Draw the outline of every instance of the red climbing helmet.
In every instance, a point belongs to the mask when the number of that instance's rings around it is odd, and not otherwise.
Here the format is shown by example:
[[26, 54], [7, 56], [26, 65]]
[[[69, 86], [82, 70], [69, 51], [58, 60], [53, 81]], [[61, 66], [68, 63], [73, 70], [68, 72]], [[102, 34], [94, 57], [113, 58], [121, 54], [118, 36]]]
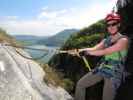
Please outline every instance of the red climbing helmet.
[[120, 21], [121, 19], [120, 15], [116, 13], [113, 12], [113, 13], [108, 14], [105, 19], [106, 22], [113, 20]]

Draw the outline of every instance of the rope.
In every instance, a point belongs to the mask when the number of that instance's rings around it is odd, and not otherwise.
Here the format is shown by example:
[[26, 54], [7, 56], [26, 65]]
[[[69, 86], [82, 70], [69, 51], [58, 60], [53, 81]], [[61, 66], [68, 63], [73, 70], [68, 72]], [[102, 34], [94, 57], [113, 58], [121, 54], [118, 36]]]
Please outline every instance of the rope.
[[46, 49], [42, 49], [32, 48], [24, 46], [19, 46], [11, 44], [2, 44], [5, 46], [9, 46], [17, 48], [26, 49], [35, 50], [40, 51], [44, 51], [48, 52], [50, 50]]
[[[24, 58], [32, 60], [37, 60], [41, 59], [47, 55], [48, 55], [48, 54], [50, 50], [47, 48], [40, 49], [27, 47], [25, 46], [19, 46], [11, 44], [2, 44], [5, 46], [9, 46], [14, 47], [16, 52], [21, 56]], [[66, 50], [52, 49], [57, 53], [62, 53], [66, 54], [67, 53], [68, 54], [75, 55], [83, 59], [84, 62], [86, 67], [90, 70], [88, 71], [91, 71], [91, 68], [85, 56], [80, 56], [79, 51], [78, 49], [70, 50]], [[42, 55], [42, 56], [34, 58], [33, 57], [29, 57], [25, 56], [21, 53], [19, 53], [21, 52], [17, 50], [17, 48], [26, 49], [34, 50], [39, 51], [43, 51], [47, 52]]]
[[[4, 46], [9, 46], [14, 47], [16, 52], [21, 56], [24, 58], [32, 60], [37, 60], [41, 59], [47, 55], [48, 55], [48, 52], [49, 52], [48, 49], [39, 49], [27, 47], [23, 46], [19, 46], [10, 44], [4, 44]], [[18, 48], [25, 49], [27, 49], [39, 51], [46, 51], [47, 53], [44, 53], [42, 56], [33, 58], [34, 57], [28, 57], [22, 54], [22, 52], [21, 54], [19, 50], [17, 50]]]

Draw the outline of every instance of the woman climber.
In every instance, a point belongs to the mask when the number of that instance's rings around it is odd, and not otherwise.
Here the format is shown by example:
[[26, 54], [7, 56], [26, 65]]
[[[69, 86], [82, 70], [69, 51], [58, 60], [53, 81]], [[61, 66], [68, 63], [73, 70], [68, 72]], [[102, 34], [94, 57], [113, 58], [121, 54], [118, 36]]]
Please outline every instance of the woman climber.
[[91, 86], [101, 81], [102, 80], [104, 80], [104, 84], [103, 91], [102, 100], [113, 100], [115, 96], [117, 90], [121, 83], [124, 78], [125, 69], [124, 68], [124, 61], [126, 57], [129, 41], [127, 37], [128, 36], [122, 35], [119, 31], [121, 18], [120, 15], [113, 12], [113, 13], [107, 15], [105, 19], [106, 24], [107, 26], [107, 30], [109, 34], [110, 35], [95, 46], [91, 48], [87, 48], [79, 49], [79, 51], [80, 53], [85, 52], [83, 53], [87, 55], [100, 56], [104, 56], [104, 60], [100, 65], [84, 76], [78, 81], [76, 86], [75, 99], [73, 100], [85, 100], [86, 88]]

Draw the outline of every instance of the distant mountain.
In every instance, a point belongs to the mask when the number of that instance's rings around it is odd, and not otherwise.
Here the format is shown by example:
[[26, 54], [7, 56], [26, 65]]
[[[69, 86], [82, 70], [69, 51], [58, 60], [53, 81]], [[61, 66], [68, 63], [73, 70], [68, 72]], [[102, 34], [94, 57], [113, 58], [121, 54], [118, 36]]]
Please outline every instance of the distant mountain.
[[24, 40], [22, 41], [27, 40], [38, 40], [44, 38], [49, 38], [45, 36], [41, 37], [43, 36], [39, 36], [29, 35], [14, 35], [14, 37], [18, 40]]
[[18, 41], [24, 44], [25, 45], [32, 45], [36, 44], [39, 40], [49, 38], [44, 36], [43, 37], [39, 36], [29, 35], [15, 35], [12, 37], [15, 37], [17, 41]]
[[55, 34], [57, 35], [51, 36], [47, 37], [49, 36], [41, 36], [27, 35], [16, 35], [12, 36], [15, 37], [17, 41], [21, 42], [23, 45], [40, 45], [55, 46], [59, 46], [63, 45], [63, 44], [69, 37], [71, 35], [74, 33], [78, 32], [78, 30], [76, 29], [66, 29], [58, 33]]
[[38, 41], [38, 44], [42, 44], [40, 45], [44, 44], [50, 46], [59, 46], [63, 45], [66, 40], [74, 33], [78, 32], [80, 30], [74, 29], [66, 29], [60, 32], [55, 35], [48, 38], [44, 38]]

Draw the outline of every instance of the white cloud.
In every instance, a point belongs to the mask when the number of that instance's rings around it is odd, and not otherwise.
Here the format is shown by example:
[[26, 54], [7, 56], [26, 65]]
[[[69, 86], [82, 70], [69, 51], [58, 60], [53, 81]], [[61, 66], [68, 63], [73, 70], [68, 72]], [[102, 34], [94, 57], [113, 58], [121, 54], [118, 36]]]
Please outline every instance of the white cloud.
[[66, 14], [53, 18], [55, 19], [54, 21], [59, 24], [61, 25], [61, 24], [66, 26], [69, 27], [78, 28], [82, 28], [87, 26], [99, 20], [104, 18], [106, 15], [106, 14], [111, 12], [112, 8], [113, 8], [111, 3], [103, 6], [103, 4], [98, 4], [97, 2], [97, 4], [87, 7], [83, 9], [79, 10], [67, 11], [70, 13], [64, 13]]
[[82, 28], [87, 26], [95, 22], [100, 19], [104, 18], [106, 14], [110, 12], [113, 7], [114, 3], [114, 0], [112, 0], [110, 3], [106, 4], [96, 3], [98, 4], [92, 5], [88, 5], [88, 7], [82, 8], [80, 9], [74, 8], [59, 10], [51, 10], [47, 7], [43, 7], [41, 10], [40, 14], [37, 15], [36, 18], [37, 19], [25, 20], [20, 19], [16, 16], [9, 16], [2, 20], [0, 16], [0, 26], [7, 30], [10, 33], [17, 33], [31, 35], [48, 35], [52, 35], [64, 29], [69, 28]]
[[14, 33], [18, 34], [31, 35], [43, 36], [42, 35], [46, 36], [55, 34], [55, 32], [59, 32], [58, 31], [63, 29], [63, 25], [62, 27], [60, 27], [54, 24], [49, 21], [35, 20], [22, 20], [21, 21], [19, 20], [14, 21], [12, 20], [9, 21], [9, 20], [7, 21], [1, 22], [0, 26], [6, 30], [8, 30], [6, 31], [12, 34], [16, 34]]
[[52, 17], [52, 19], [62, 15], [66, 13], [68, 11], [65, 9], [57, 11], [46, 11], [46, 9], [42, 11], [38, 16], [39, 19], [46, 18], [51, 19]]
[[46, 6], [41, 9], [42, 10], [44, 11], [48, 9], [48, 6]]

